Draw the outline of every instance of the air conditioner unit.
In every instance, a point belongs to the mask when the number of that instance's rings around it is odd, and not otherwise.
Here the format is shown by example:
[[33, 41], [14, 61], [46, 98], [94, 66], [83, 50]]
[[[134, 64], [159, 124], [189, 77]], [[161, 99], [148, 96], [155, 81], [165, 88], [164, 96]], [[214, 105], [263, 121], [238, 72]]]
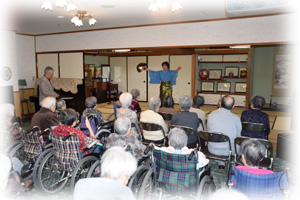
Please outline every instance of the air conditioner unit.
[[263, 15], [274, 14], [289, 12], [291, 7], [292, 3], [293, 0], [226, 0], [225, 5], [225, 12], [227, 17], [230, 18], [238, 17], [251, 16]]

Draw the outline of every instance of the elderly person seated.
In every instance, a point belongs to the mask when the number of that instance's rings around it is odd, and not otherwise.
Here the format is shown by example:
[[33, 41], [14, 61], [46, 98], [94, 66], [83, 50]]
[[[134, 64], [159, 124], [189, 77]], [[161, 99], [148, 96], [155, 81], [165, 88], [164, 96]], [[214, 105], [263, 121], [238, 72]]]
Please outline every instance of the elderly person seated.
[[8, 144], [9, 142], [21, 139], [21, 135], [20, 133], [21, 129], [17, 129], [17, 128], [12, 126], [12, 120], [14, 117], [15, 109], [14, 105], [10, 104], [2, 104], [0, 108], [0, 120], [1, 134], [0, 139], [1, 137], [1, 142], [3, 145], [0, 146], [3, 147], [5, 146], [2, 146]]
[[[31, 122], [31, 128], [35, 127], [33, 126], [38, 126], [41, 130], [45, 130], [47, 128], [51, 128], [55, 127], [59, 125], [59, 120], [56, 114], [54, 113], [56, 108], [56, 99], [53, 97], [47, 97], [43, 99], [41, 103], [40, 102], [41, 107], [39, 111], [33, 115]], [[46, 141], [50, 140], [49, 139], [49, 136], [46, 134], [43, 135], [43, 140]]]
[[139, 160], [143, 157], [146, 146], [142, 144], [140, 140], [139, 140], [134, 136], [132, 135], [131, 128], [131, 123], [129, 119], [125, 117], [120, 117], [115, 121], [114, 125], [116, 133], [110, 134], [107, 141], [106, 147], [109, 148], [114, 146], [118, 146], [122, 147], [125, 145], [130, 145], [133, 154], [136, 159]]
[[[90, 132], [90, 137], [88, 137], [81, 131], [75, 128], [75, 127], [79, 121], [78, 118], [78, 113], [73, 109], [69, 108], [61, 112], [60, 116], [61, 122], [61, 124], [56, 127], [53, 131], [53, 134], [60, 137], [64, 137], [69, 135], [74, 132], [77, 134], [79, 141], [79, 145], [81, 153], [91, 142], [95, 140], [94, 133], [88, 119], [85, 120], [86, 126]], [[86, 155], [89, 152], [85, 152]]]
[[[174, 115], [171, 121], [171, 125], [183, 126], [191, 128], [197, 131], [199, 126], [199, 121], [198, 116], [196, 113], [190, 112], [189, 111], [192, 105], [192, 100], [190, 96], [185, 95], [181, 97], [180, 96], [179, 104], [182, 112], [178, 113]], [[197, 136], [195, 135], [189, 135], [188, 140], [188, 144], [192, 146], [193, 146], [196, 144], [197, 140]]]
[[60, 113], [62, 110], [66, 110], [67, 109], [65, 100], [61, 99], [60, 99], [56, 101], [56, 109], [55, 113], [57, 116], [60, 121]]
[[112, 147], [104, 153], [101, 159], [101, 177], [99, 178], [80, 179], [76, 184], [73, 196], [73, 200], [94, 200], [99, 199], [108, 200], [112, 199], [127, 200], [134, 200], [135, 198], [131, 190], [126, 186], [131, 176], [133, 175], [137, 168], [137, 162], [135, 158], [131, 154], [120, 147]]
[[267, 130], [264, 132], [248, 132], [244, 130], [243, 129], [241, 135], [243, 136], [255, 138], [261, 138], [266, 139], [268, 135], [270, 132], [270, 125], [269, 118], [268, 114], [265, 113], [261, 111], [261, 110], [265, 103], [265, 101], [264, 97], [260, 96], [253, 96], [250, 101], [250, 109], [248, 110], [243, 111], [241, 117], [241, 122], [261, 123], [266, 125], [267, 126]]
[[132, 100], [132, 94], [127, 92], [125, 92], [120, 95], [119, 99], [122, 107], [118, 109], [117, 110], [117, 118], [122, 117], [126, 117], [130, 119], [131, 123], [138, 123], [138, 119], [135, 111], [132, 110], [128, 108], [131, 104]]
[[[141, 115], [140, 121], [146, 123], [152, 123], [160, 125], [167, 134], [168, 130], [166, 123], [162, 117], [162, 116], [157, 113], [161, 104], [161, 102], [159, 98], [155, 96], [149, 99], [149, 106], [148, 110], [142, 112]], [[164, 136], [162, 131], [149, 131], [143, 130], [143, 134], [145, 139], [151, 141], [159, 141], [164, 139]]]
[[96, 109], [97, 105], [97, 98], [93, 96], [91, 97], [86, 98], [85, 103], [86, 108], [83, 112], [82, 116], [84, 117], [88, 117], [92, 116], [98, 119], [99, 123], [101, 124], [105, 123], [105, 120], [103, 118], [101, 111], [100, 111]]
[[204, 103], [205, 101], [203, 96], [200, 96], [196, 95], [195, 97], [194, 95], [193, 101], [193, 105], [194, 103], [193, 107], [190, 108], [189, 112], [193, 112], [197, 114], [199, 119], [201, 119], [203, 123], [204, 127], [203, 128], [201, 123], [200, 126], [199, 124], [198, 131], [202, 130], [206, 130], [206, 120], [205, 115], [206, 115], [204, 111], [200, 109], [200, 106], [204, 105]]
[[173, 98], [171, 96], [167, 96], [164, 100], [163, 105], [164, 106], [159, 109], [159, 112], [164, 113], [177, 114], [178, 112], [177, 110], [173, 108], [175, 103], [174, 102]]
[[136, 112], [137, 116], [140, 116], [141, 110], [141, 108], [138, 102], [138, 99], [140, 95], [140, 91], [137, 89], [132, 89], [131, 92], [133, 99], [132, 97], [131, 109]]
[[[168, 135], [169, 141], [169, 147], [163, 147], [159, 148], [159, 147], [156, 148], [169, 153], [182, 154], [189, 154], [195, 149], [190, 149], [187, 147], [188, 137], [185, 132], [185, 131], [179, 128], [173, 128], [169, 133], [169, 137]], [[198, 151], [198, 160], [200, 169], [202, 167], [203, 167], [209, 163], [209, 161], [202, 152]]]

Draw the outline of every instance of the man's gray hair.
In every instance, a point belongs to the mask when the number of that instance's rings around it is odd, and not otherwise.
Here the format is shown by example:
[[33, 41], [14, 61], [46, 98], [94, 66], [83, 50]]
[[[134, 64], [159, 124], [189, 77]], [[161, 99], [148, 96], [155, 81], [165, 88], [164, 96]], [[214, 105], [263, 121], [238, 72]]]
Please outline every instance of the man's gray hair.
[[158, 97], [154, 96], [150, 98], [148, 103], [149, 105], [149, 110], [157, 111], [155, 110], [161, 106], [161, 101]]
[[127, 108], [131, 105], [132, 99], [132, 94], [127, 92], [125, 92], [121, 94], [119, 98], [120, 102], [121, 102], [122, 108]]
[[261, 160], [264, 156], [266, 152], [266, 149], [262, 143], [256, 140], [249, 139], [244, 141], [243, 142], [241, 146], [241, 154], [243, 154], [245, 158], [247, 165], [251, 166], [252, 167], [258, 167]]
[[179, 102], [179, 104], [182, 110], [185, 111], [189, 111], [189, 110], [192, 105], [193, 101], [191, 97], [187, 95], [183, 95], [185, 96], [181, 96]]
[[54, 73], [54, 69], [52, 67], [48, 66], [44, 69], [44, 74], [47, 74]]
[[97, 104], [97, 98], [93, 96], [89, 97], [87, 97], [85, 101], [85, 106], [88, 108], [94, 108]]
[[15, 109], [14, 105], [10, 104], [2, 104], [0, 109], [1, 115], [1, 119], [5, 120], [10, 119], [10, 120], [14, 117], [14, 113]]
[[137, 161], [133, 155], [129, 152], [126, 152], [122, 147], [114, 146], [105, 151], [105, 152], [101, 159], [101, 177], [105, 177], [110, 178], [116, 180], [121, 177], [122, 173], [126, 173], [126, 178], [128, 179], [133, 175], [137, 168]]
[[169, 133], [169, 142], [170, 146], [174, 147], [176, 149], [180, 149], [186, 146], [188, 141], [188, 137], [184, 130], [183, 130], [179, 128], [173, 128]]
[[40, 106], [44, 108], [51, 109], [52, 107], [56, 108], [56, 99], [53, 97], [48, 97], [44, 98], [40, 104]]
[[126, 134], [129, 129], [130, 127], [131, 129], [131, 122], [129, 118], [123, 117], [119, 117], [114, 123], [114, 127], [116, 131], [118, 134], [122, 135]]
[[133, 97], [134, 98], [138, 98], [136, 97], [140, 96], [140, 91], [137, 89], [133, 89], [132, 88], [131, 93]]
[[57, 100], [56, 105], [56, 109], [58, 110], [62, 110], [62, 108], [66, 106], [66, 104], [65, 100], [61, 99], [59, 100]]

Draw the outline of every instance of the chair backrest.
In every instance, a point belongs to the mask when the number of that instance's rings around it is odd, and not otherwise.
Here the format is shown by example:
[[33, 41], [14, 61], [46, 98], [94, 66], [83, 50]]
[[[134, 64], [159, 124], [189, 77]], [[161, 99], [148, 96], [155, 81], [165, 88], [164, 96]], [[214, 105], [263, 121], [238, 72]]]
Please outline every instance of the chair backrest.
[[243, 122], [242, 123], [242, 130], [244, 130], [248, 132], [266, 132], [267, 130], [267, 126], [265, 124], [259, 123]]
[[134, 128], [139, 136], [139, 139], [142, 140], [141, 134], [142, 135], [140, 127], [135, 123], [131, 123], [131, 128]]
[[[158, 124], [153, 123], [139, 122], [138, 124], [141, 131], [142, 132], [143, 130], [148, 131], [162, 131], [164, 138], [166, 138], [166, 134], [162, 126]], [[143, 134], [141, 134], [142, 141], [143, 140], [145, 140], [145, 137], [144, 139]], [[163, 143], [164, 145], [165, 143], [165, 139]], [[155, 141], [152, 142], [156, 143]]]
[[173, 116], [173, 114], [172, 113], [168, 113], [158, 112], [158, 114], [162, 116], [165, 121], [171, 121]]
[[203, 122], [202, 119], [198, 118], [199, 120], [199, 124], [201, 124], [202, 130], [205, 131], [205, 127]]
[[180, 128], [184, 130], [187, 135], [190, 135], [195, 134], [196, 136], [197, 132], [198, 131], [196, 131], [192, 128], [184, 126], [174, 125], [170, 125], [169, 127], [169, 131], [170, 130], [174, 128]]
[[200, 139], [205, 141], [208, 142], [213, 142], [217, 143], [224, 142], [228, 142], [229, 144], [229, 148], [231, 152], [231, 142], [229, 137], [228, 136], [221, 133], [206, 131], [200, 131], [200, 133], [199, 131]]
[[42, 144], [38, 136], [41, 131], [39, 127], [38, 126], [34, 126], [29, 132], [23, 132], [22, 135], [22, 139], [24, 143], [24, 151], [26, 154], [26, 155], [30, 162], [35, 162], [40, 154], [42, 153], [43, 149]]
[[234, 188], [249, 197], [249, 199], [265, 199], [265, 198], [269, 199], [273, 198], [278, 199], [282, 199], [283, 197], [282, 189], [287, 189], [288, 185], [287, 182], [287, 178], [284, 172], [281, 172], [263, 175], [258, 175], [250, 173], [238, 168], [235, 168], [235, 173], [233, 181], [235, 184]]
[[237, 150], [237, 146], [241, 146], [244, 141], [247, 140], [253, 140], [258, 141], [265, 146], [266, 150], [266, 154], [265, 157], [267, 157], [272, 158], [273, 156], [273, 146], [271, 142], [265, 139], [257, 138], [251, 138], [242, 136], [238, 136], [240, 137], [235, 138], [234, 143], [235, 152], [238, 156], [239, 155]]
[[70, 137], [66, 140], [64, 142], [63, 137], [56, 136], [56, 135], [52, 133], [51, 135], [51, 139], [53, 144], [56, 159], [59, 165], [59, 168], [64, 171], [72, 171], [81, 158], [81, 153], [79, 144], [79, 140], [77, 134], [75, 134]]
[[156, 180], [161, 188], [170, 193], [180, 195], [184, 193], [188, 193], [195, 192], [197, 188], [198, 184], [198, 180], [197, 176], [198, 176], [197, 166], [198, 160], [196, 156], [193, 156], [191, 160], [189, 160], [189, 154], [185, 155], [181, 154], [175, 154], [169, 153], [153, 148], [153, 154], [155, 165], [155, 172]]

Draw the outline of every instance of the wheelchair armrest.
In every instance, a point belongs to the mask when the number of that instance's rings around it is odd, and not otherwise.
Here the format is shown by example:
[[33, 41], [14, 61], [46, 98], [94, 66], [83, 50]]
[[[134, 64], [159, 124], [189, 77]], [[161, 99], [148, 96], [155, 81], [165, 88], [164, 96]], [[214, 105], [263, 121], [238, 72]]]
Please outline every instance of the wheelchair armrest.
[[93, 142], [88, 145], [87, 144], [87, 149], [91, 149], [95, 144], [96, 146], [97, 140], [94, 140]]
[[114, 116], [115, 113], [114, 112], [110, 114], [106, 120], [109, 121], [110, 121], [111, 117]]
[[154, 146], [152, 142], [151, 142], [145, 150], [144, 153], [146, 156], [148, 154], [150, 150], [152, 150]]

